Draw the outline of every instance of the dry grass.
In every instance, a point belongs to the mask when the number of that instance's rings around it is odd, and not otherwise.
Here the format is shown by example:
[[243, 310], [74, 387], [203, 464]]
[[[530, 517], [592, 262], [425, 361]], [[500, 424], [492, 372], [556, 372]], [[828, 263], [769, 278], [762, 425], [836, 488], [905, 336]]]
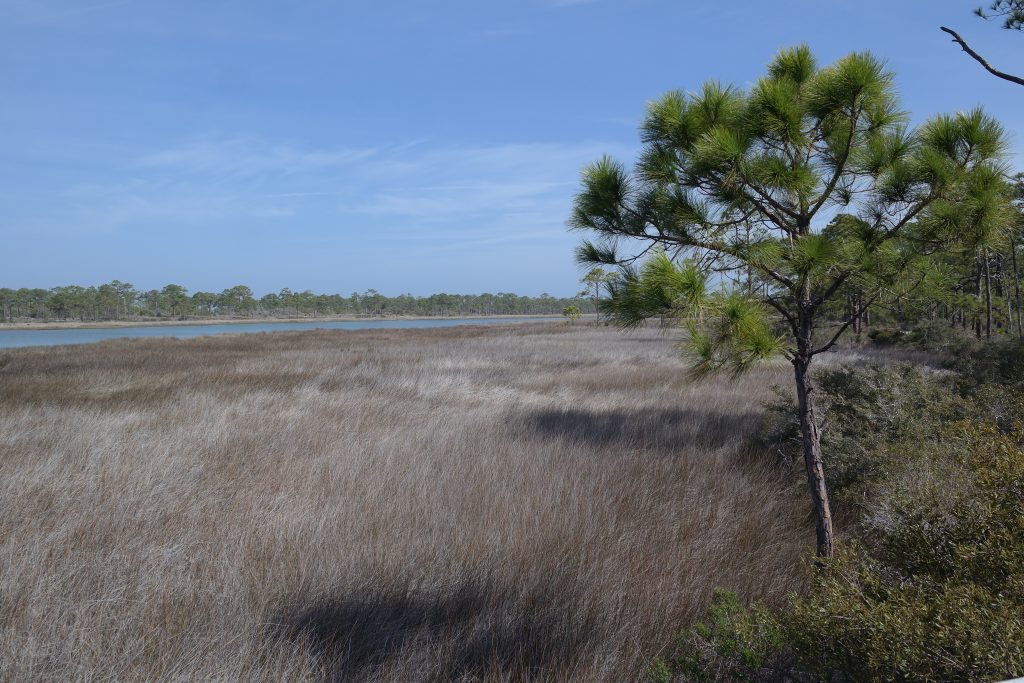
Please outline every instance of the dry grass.
[[789, 381], [787, 367], [764, 368], [740, 380], [691, 384], [665, 336], [557, 324], [423, 330], [314, 332], [109, 342], [90, 346], [16, 350], [0, 357], [0, 680], [464, 680], [627, 680], [639, 678], [647, 662], [705, 607], [716, 585], [776, 604], [800, 583], [801, 558], [811, 541], [803, 498], [744, 446], [771, 383]]

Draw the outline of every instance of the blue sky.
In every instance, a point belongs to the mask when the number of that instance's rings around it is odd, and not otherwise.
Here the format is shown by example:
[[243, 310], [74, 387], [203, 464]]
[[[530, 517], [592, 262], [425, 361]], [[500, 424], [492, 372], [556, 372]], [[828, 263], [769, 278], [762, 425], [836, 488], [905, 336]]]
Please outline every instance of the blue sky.
[[631, 161], [645, 102], [672, 88], [696, 89], [707, 78], [749, 85], [779, 48], [807, 41], [825, 63], [853, 50], [871, 50], [888, 61], [914, 119], [982, 104], [1014, 133], [1014, 150], [1024, 151], [1024, 89], [985, 74], [937, 29], [941, 23], [956, 28], [997, 66], [1024, 73], [1024, 38], [971, 17], [973, 2], [954, 0], [843, 1], [511, 0], [332, 2], [325, 0], [0, 0], [0, 286], [49, 287], [67, 283], [98, 284], [118, 277], [146, 290], [172, 281], [200, 291], [247, 283], [260, 294], [285, 287], [347, 293], [374, 287], [385, 294], [502, 291], [567, 295], [579, 289], [571, 250], [579, 238], [564, 227], [581, 166], [607, 152]]

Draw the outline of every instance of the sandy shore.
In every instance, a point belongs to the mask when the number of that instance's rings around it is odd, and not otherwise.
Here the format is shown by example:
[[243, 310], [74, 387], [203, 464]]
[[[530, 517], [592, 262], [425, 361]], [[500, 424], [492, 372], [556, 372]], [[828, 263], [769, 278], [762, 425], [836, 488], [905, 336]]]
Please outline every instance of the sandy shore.
[[175, 320], [159, 319], [148, 319], [112, 321], [84, 321], [8, 322], [0, 322], [0, 330], [94, 329], [163, 326], [190, 326], [240, 324], [338, 322], [373, 321], [424, 320], [469, 320], [487, 318], [505, 318], [512, 320], [527, 318], [562, 318], [556, 314], [526, 314], [506, 315], [496, 314], [494, 315], [448, 316], [374, 316], [300, 317], [214, 318]]

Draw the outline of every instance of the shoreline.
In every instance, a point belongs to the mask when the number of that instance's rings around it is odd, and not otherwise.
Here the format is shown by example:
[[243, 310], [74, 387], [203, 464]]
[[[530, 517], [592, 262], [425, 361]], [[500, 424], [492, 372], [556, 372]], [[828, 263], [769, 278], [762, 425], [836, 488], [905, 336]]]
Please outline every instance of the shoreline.
[[431, 320], [457, 320], [506, 319], [511, 321], [528, 318], [562, 318], [561, 314], [493, 314], [489, 315], [444, 316], [369, 316], [291, 317], [287, 318], [273, 317], [244, 318], [167, 320], [147, 319], [131, 321], [124, 320], [98, 321], [83, 321], [11, 322], [0, 322], [0, 331], [13, 330], [110, 329], [144, 327], [202, 326], [242, 324], [357, 322]]

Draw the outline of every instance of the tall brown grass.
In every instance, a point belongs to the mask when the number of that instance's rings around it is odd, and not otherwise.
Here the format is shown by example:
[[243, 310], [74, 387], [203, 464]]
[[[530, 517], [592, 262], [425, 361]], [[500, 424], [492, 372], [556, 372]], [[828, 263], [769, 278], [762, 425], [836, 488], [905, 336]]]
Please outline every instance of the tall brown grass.
[[810, 537], [804, 497], [746, 446], [772, 382], [788, 382], [787, 367], [766, 367], [737, 380], [691, 382], [668, 337], [590, 327], [545, 324], [424, 330], [314, 332], [106, 342], [98, 345], [10, 351], [0, 355], [0, 680], [632, 680], [642, 677], [646, 664], [704, 609], [715, 586], [776, 604], [798, 585]]

